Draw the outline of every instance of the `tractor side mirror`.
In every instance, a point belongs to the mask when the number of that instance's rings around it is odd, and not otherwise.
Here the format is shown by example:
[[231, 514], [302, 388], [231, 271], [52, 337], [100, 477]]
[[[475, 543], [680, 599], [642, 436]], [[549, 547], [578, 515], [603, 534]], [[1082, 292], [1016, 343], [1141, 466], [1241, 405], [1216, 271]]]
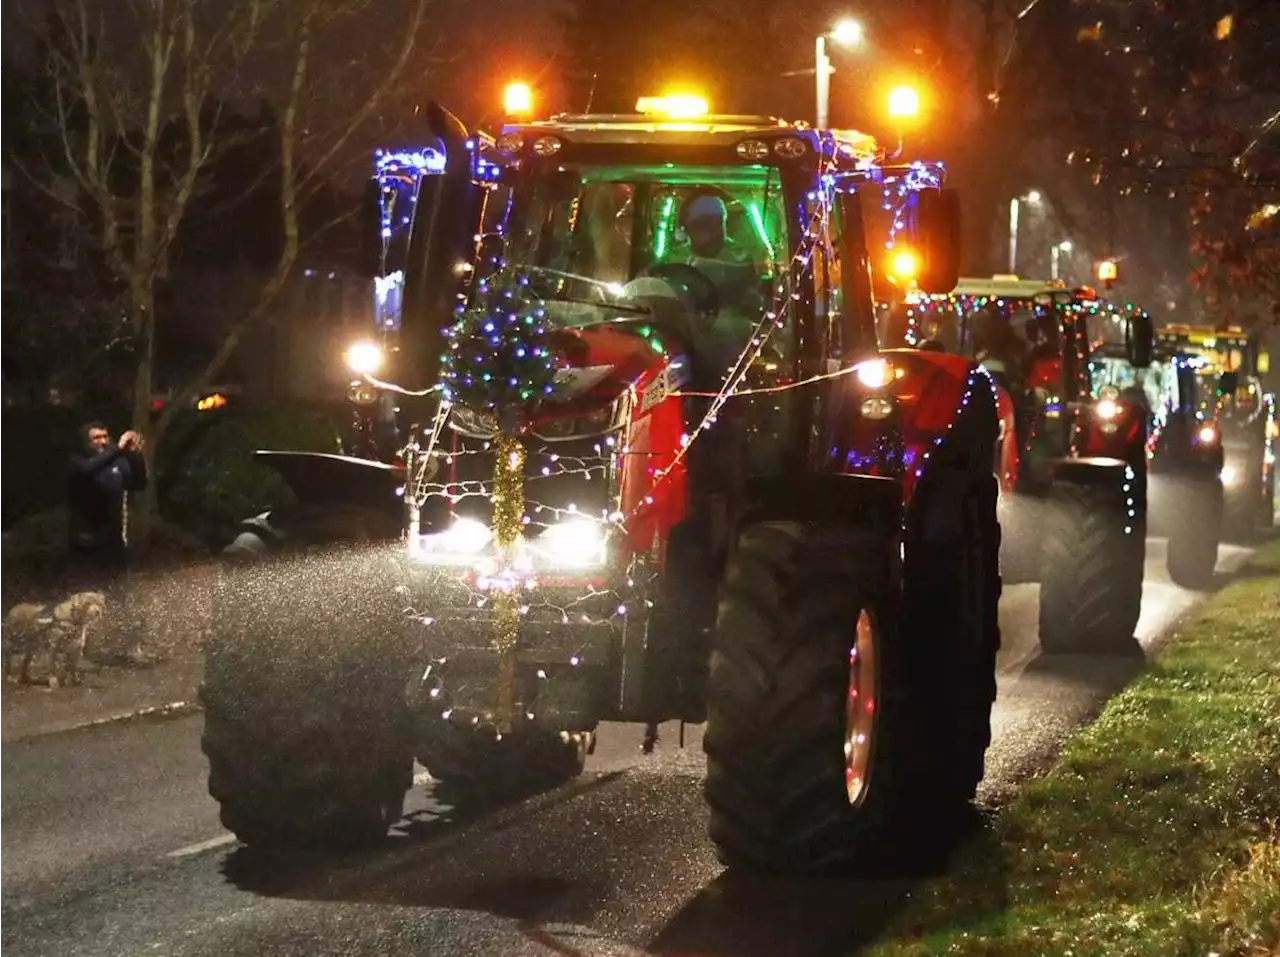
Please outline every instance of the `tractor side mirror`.
[[1233, 371], [1222, 372], [1219, 378], [1218, 385], [1218, 390], [1221, 395], [1228, 396], [1234, 396], [1238, 387], [1238, 374]]
[[1139, 310], [1131, 313], [1126, 324], [1127, 348], [1129, 363], [1136, 368], [1148, 368], [1153, 361], [1154, 347], [1154, 322], [1148, 313]]
[[921, 255], [921, 266], [917, 279], [918, 286], [923, 292], [933, 295], [950, 293], [955, 287], [959, 279], [961, 244], [961, 215], [958, 194], [954, 189], [924, 189], [918, 194], [915, 215], [915, 244]]

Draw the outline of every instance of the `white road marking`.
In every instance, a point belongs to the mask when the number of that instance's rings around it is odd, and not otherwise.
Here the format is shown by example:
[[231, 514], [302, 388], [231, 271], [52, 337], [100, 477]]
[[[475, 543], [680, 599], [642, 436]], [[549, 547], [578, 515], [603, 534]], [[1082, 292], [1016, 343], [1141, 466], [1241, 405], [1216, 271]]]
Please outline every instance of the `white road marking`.
[[197, 855], [235, 842], [236, 838], [234, 834], [225, 833], [217, 837], [181, 848], [164, 855], [168, 858], [178, 859]]

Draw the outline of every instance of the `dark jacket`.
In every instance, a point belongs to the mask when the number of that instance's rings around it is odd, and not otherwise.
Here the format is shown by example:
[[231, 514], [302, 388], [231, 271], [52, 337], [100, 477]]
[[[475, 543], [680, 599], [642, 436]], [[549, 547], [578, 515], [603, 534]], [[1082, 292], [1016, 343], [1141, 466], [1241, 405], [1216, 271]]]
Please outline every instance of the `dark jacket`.
[[120, 548], [124, 546], [123, 514], [125, 493], [145, 489], [147, 481], [145, 461], [138, 452], [124, 451], [114, 446], [99, 452], [88, 445], [87, 435], [82, 435], [80, 450], [71, 456], [67, 495], [69, 518], [70, 545], [74, 549]]

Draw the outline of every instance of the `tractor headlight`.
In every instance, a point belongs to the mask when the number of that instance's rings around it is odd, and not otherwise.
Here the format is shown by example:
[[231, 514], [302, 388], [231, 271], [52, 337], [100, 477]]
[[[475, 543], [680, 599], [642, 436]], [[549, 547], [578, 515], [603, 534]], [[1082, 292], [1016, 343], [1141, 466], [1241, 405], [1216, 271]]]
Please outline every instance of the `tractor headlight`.
[[1096, 416], [1105, 422], [1111, 422], [1118, 418], [1121, 414], [1121, 407], [1114, 399], [1108, 398], [1103, 398], [1096, 403], [1094, 410]]
[[492, 531], [483, 523], [473, 519], [459, 518], [444, 532], [418, 535], [415, 540], [411, 539], [412, 556], [424, 561], [448, 563], [475, 557], [488, 545], [492, 538]]
[[858, 381], [863, 387], [870, 389], [880, 389], [889, 384], [894, 378], [894, 369], [884, 357], [874, 357], [855, 364], [853, 368]]
[[363, 341], [352, 344], [348, 349], [345, 356], [347, 365], [350, 370], [358, 375], [373, 375], [379, 370], [383, 361], [383, 350], [375, 343], [367, 341]]
[[597, 567], [605, 563], [607, 538], [603, 524], [587, 518], [578, 517], [568, 519], [550, 526], [528, 543], [535, 554], [535, 561], [560, 567], [577, 568]]

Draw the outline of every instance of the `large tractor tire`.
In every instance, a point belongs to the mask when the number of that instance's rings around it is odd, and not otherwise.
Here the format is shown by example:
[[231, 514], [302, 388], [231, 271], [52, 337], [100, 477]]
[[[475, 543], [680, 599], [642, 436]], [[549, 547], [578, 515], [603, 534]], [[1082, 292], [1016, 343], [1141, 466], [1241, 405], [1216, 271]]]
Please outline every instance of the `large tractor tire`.
[[[222, 823], [244, 843], [257, 846], [350, 849], [376, 842], [401, 815], [404, 797], [412, 781], [411, 724], [403, 690], [412, 662], [395, 590], [398, 580], [392, 555], [382, 546], [318, 545], [334, 533], [304, 523], [285, 526], [278, 517], [268, 551], [249, 552], [268, 560], [244, 561], [245, 552], [233, 553], [220, 572], [213, 630], [206, 644], [204, 682], [200, 691], [205, 717], [202, 748], [209, 762], [209, 793], [219, 802]], [[309, 547], [290, 548], [297, 541]]]
[[1198, 590], [1207, 589], [1213, 582], [1223, 521], [1223, 499], [1221, 483], [1215, 481], [1186, 483], [1178, 489], [1172, 499], [1166, 562], [1169, 575], [1173, 582], [1182, 587]]
[[[724, 587], [711, 660], [708, 719], [704, 739], [711, 838], [727, 865], [774, 873], [820, 873], [854, 864], [880, 866], [938, 852], [955, 834], [981, 775], [994, 689], [994, 658], [998, 643], [998, 539], [993, 486], [965, 514], [981, 524], [981, 529], [962, 528], [970, 547], [947, 557], [966, 567], [939, 596], [919, 595], [907, 600], [946, 604], [944, 634], [923, 635], [901, 617], [896, 543], [858, 534], [789, 523], [763, 523], [741, 532]], [[908, 554], [906, 579], [941, 581], [938, 566], [911, 573]]]
[[1275, 526], [1276, 510], [1276, 479], [1274, 465], [1267, 473], [1263, 483], [1263, 493], [1259, 508], [1259, 526], [1263, 529], [1270, 530]]
[[1135, 499], [1135, 481], [1125, 479], [1124, 471], [1097, 465], [1098, 472], [1083, 480], [1067, 478], [1056, 481], [1045, 510], [1039, 613], [1039, 629], [1042, 651], [1052, 654], [1110, 654], [1133, 657], [1142, 653], [1134, 634], [1140, 614], [1145, 557], [1145, 503]]
[[1271, 527], [1271, 511], [1267, 512], [1264, 520], [1264, 502], [1271, 506], [1270, 495], [1274, 495], [1274, 488], [1268, 490], [1264, 478], [1262, 456], [1250, 453], [1233, 457], [1232, 465], [1235, 473], [1231, 486], [1225, 490], [1224, 499], [1223, 534], [1226, 539], [1236, 542], [1247, 543], [1254, 541], [1260, 529]]

